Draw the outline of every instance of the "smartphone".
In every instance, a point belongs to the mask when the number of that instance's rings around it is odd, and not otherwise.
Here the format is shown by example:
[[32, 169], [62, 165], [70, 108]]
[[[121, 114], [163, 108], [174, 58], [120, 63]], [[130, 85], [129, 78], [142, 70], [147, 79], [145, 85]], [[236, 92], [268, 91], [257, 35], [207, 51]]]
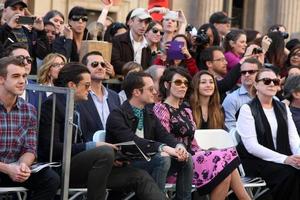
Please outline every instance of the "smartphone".
[[168, 49], [167, 54], [167, 59], [170, 60], [183, 60], [185, 58], [181, 51], [181, 50], [184, 45], [184, 43], [179, 41], [174, 40], [174, 41], [169, 42], [170, 46]]
[[20, 24], [24, 24], [33, 25], [36, 18], [37, 17], [31, 16], [21, 16], [19, 17], [17, 22]]
[[252, 52], [252, 54], [258, 54], [263, 53], [263, 49], [261, 48], [254, 48]]

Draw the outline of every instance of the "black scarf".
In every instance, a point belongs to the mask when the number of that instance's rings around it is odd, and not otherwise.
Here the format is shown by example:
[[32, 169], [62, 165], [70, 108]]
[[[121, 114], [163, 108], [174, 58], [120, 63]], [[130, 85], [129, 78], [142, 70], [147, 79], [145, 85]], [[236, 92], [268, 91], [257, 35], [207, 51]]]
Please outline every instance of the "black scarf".
[[274, 151], [287, 155], [292, 155], [291, 149], [290, 148], [288, 131], [287, 118], [287, 113], [286, 108], [284, 104], [278, 101], [273, 99], [273, 102], [272, 102], [278, 125], [276, 143], [277, 149], [275, 149], [275, 148], [272, 137], [271, 128], [260, 102], [258, 98], [256, 96], [249, 104], [253, 117], [254, 117], [257, 136], [258, 142], [262, 145]]

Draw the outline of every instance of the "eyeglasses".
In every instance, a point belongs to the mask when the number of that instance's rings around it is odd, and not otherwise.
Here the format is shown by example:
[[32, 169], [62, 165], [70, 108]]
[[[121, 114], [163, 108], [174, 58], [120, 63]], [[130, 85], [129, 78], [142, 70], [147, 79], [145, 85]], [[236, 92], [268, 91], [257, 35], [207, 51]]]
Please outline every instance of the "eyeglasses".
[[61, 66], [64, 66], [66, 64], [63, 62], [59, 63], [53, 63], [51, 66], [55, 68], [57, 68]]
[[85, 82], [87, 83], [79, 83], [76, 85], [82, 85], [86, 87], [84, 88], [88, 90], [90, 88], [91, 84], [90, 82]]
[[221, 57], [223, 58], [220, 58], [212, 60], [213, 61], [217, 61], [226, 62], [226, 58], [225, 57]]
[[279, 86], [280, 84], [280, 79], [276, 78], [275, 79], [267, 78], [264, 78], [260, 79], [256, 82], [263, 81], [264, 84], [266, 85], [270, 85], [271, 83], [272, 81], [275, 86]]
[[149, 90], [150, 94], [151, 93], [155, 92], [155, 88], [153, 87], [150, 87], [146, 88], [140, 88], [141, 93], [143, 90]]
[[27, 63], [28, 64], [32, 64], [33, 60], [34, 59], [29, 56], [18, 55], [20, 56], [16, 56], [16, 58], [21, 60], [24, 65], [26, 64], [24, 62], [26, 59]]
[[256, 74], [255, 73], [259, 70], [245, 70], [240, 72], [241, 74], [242, 75], [246, 75], [248, 73], [250, 75]]
[[155, 28], [152, 28], [152, 32], [155, 34], [158, 34], [156, 33], [160, 32], [160, 35], [163, 36], [164, 34], [164, 32]]
[[107, 67], [105, 66], [107, 65], [103, 62], [102, 62], [95, 61], [91, 63], [91, 67], [94, 68], [98, 67], [99, 65], [103, 68]]
[[179, 80], [181, 79], [177, 79], [173, 81], [169, 81], [172, 82], [177, 86], [181, 86], [183, 83], [185, 87], [188, 87], [189, 84], [188, 81], [184, 80], [186, 81]]
[[89, 21], [88, 20], [88, 17], [86, 16], [73, 15], [71, 18], [72, 21], [79, 21], [80, 19], [85, 22]]

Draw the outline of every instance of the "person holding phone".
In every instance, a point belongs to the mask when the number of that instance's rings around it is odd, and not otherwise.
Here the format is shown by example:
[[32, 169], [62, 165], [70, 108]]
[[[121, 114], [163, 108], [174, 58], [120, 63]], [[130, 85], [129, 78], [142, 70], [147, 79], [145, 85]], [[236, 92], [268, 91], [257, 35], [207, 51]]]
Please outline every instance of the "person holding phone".
[[191, 55], [188, 49], [189, 49], [190, 43], [189, 45], [188, 39], [185, 35], [179, 34], [174, 37], [172, 41], [167, 43], [165, 46], [165, 50], [164, 54], [161, 54], [154, 62], [154, 64], [168, 66], [182, 66], [186, 68], [192, 76], [198, 72], [198, 68], [195, 60]]
[[87, 11], [84, 7], [74, 6], [70, 11], [68, 16], [69, 24], [64, 27], [63, 31], [63, 35], [55, 39], [52, 46], [52, 51], [63, 55], [70, 61], [79, 61], [79, 52], [81, 45], [82, 41], [87, 37], [88, 32], [86, 28], [87, 22], [88, 20]]
[[[40, 16], [36, 18], [32, 16], [29, 17], [25, 17], [25, 9], [27, 8], [27, 4], [21, 0], [7, 0], [4, 4], [4, 10], [3, 12], [5, 20], [6, 21], [4, 25], [0, 27], [0, 51], [3, 52], [3, 50], [12, 44], [17, 43], [21, 43], [25, 44], [28, 48], [31, 57], [34, 58], [32, 68], [31, 74], [36, 74], [37, 69], [36, 68], [36, 58], [43, 59], [49, 52], [49, 46], [44, 28], [43, 20]], [[25, 26], [28, 25], [32, 26], [32, 29], [30, 30]]]

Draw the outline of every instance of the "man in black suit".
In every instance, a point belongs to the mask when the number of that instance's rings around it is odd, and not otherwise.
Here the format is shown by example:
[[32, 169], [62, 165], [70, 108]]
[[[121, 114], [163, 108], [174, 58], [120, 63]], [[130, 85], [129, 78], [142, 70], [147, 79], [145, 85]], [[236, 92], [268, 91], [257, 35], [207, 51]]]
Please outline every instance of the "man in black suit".
[[103, 57], [101, 53], [97, 51], [93, 51], [88, 53], [83, 57], [82, 62], [88, 69], [91, 73], [91, 89], [88, 95], [88, 100], [78, 103], [78, 112], [80, 113], [81, 127], [83, 134], [85, 134], [88, 141], [92, 141], [94, 133], [99, 130], [105, 130], [106, 122], [108, 116], [111, 111], [116, 108], [120, 107], [120, 101], [119, 97], [117, 93], [107, 88], [105, 88], [102, 82], [106, 78], [106, 74], [107, 70], [111, 69], [110, 62], [104, 61]]
[[[89, 200], [105, 200], [105, 191], [106, 187], [114, 190], [129, 191], [134, 191], [139, 199], [152, 200], [156, 200], [165, 199], [164, 195], [159, 189], [152, 178], [144, 171], [129, 167], [123, 166], [119, 163], [114, 162], [115, 155], [113, 149], [116, 149], [115, 145], [103, 142], [92, 142], [88, 141], [84, 134], [82, 134], [78, 112], [75, 109], [73, 120], [72, 147], [71, 154], [72, 152], [70, 171], [70, 187], [88, 187], [87, 195]], [[76, 103], [87, 99], [91, 84], [91, 78], [89, 70], [84, 65], [77, 63], [67, 63], [60, 71], [58, 77], [53, 84], [56, 86], [74, 89], [74, 100]], [[53, 97], [52, 95], [42, 104], [42, 108], [39, 130], [39, 147], [38, 151], [40, 159], [49, 160], [52, 116]], [[56, 101], [54, 126], [53, 161], [61, 161], [63, 150], [66, 104], [66, 96], [57, 94]], [[119, 165], [114, 168], [113, 165]]]
[[176, 139], [167, 132], [153, 112], [152, 107], [148, 107], [148, 104], [154, 103], [156, 92], [153, 81], [150, 75], [144, 72], [133, 72], [128, 74], [123, 82], [123, 88], [127, 96], [128, 100], [123, 103], [121, 107], [112, 111], [107, 119], [106, 130], [106, 141], [108, 142], [115, 143], [133, 141], [147, 154], [152, 157], [150, 162], [143, 160], [133, 160], [130, 165], [147, 170], [158, 184], [161, 190], [165, 190], [164, 189], [168, 172], [173, 173], [177, 172], [176, 193], [176, 199], [187, 200], [191, 200], [191, 190], [193, 171], [193, 166], [191, 158], [182, 143], [178, 143]]

